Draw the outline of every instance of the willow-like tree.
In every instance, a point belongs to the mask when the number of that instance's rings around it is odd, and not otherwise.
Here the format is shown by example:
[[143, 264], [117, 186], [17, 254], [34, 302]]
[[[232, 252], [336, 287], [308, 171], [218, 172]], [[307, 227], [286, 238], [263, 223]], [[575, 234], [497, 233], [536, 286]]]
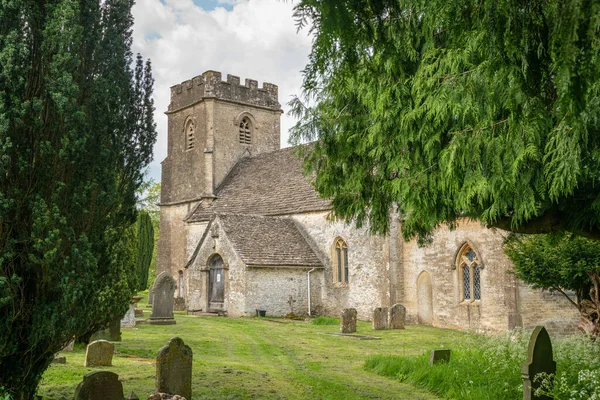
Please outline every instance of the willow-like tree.
[[42, 375], [56, 353], [74, 337], [102, 327], [126, 310], [131, 294], [136, 288], [138, 277], [125, 232], [136, 220], [135, 192], [143, 180], [141, 171], [150, 161], [156, 136], [151, 95], [153, 84], [150, 64], [131, 54], [132, 0], [5, 0], [0, 4], [0, 394], [7, 393], [18, 399], [32, 399]]
[[404, 218], [402, 229], [405, 238], [428, 239], [430, 232], [441, 224], [454, 224], [460, 217], [475, 218], [489, 225], [522, 232], [568, 231], [600, 239], [600, 2], [590, 1], [552, 0], [545, 1], [439, 0], [419, 1], [405, 0], [301, 0], [294, 10], [300, 28], [307, 27], [315, 36], [305, 75], [303, 96], [292, 102], [294, 113], [302, 119], [293, 129], [294, 141], [315, 141], [306, 166], [316, 172], [315, 186], [322, 195], [332, 198], [335, 215], [363, 224], [367, 221], [374, 232], [388, 231], [388, 211], [396, 205]]

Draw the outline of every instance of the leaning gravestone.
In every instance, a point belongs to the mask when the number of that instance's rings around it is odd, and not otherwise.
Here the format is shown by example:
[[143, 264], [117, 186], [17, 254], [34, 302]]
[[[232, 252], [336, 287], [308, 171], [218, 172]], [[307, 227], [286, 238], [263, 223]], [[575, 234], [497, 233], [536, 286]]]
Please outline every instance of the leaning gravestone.
[[534, 378], [536, 375], [542, 373], [551, 374], [555, 374], [556, 370], [556, 363], [553, 359], [553, 354], [551, 341], [548, 333], [543, 326], [537, 326], [532, 333], [529, 343], [527, 355], [527, 360], [522, 366], [523, 392], [523, 400], [549, 400], [553, 398], [545, 395], [535, 395], [535, 390], [540, 387], [540, 382]]
[[355, 308], [347, 308], [343, 309], [340, 320], [340, 333], [351, 333], [356, 332], [356, 326], [357, 312]]
[[108, 328], [98, 331], [91, 336], [90, 342], [98, 340], [121, 341], [121, 333], [120, 329], [121, 325], [121, 319], [116, 319], [111, 322]]
[[374, 330], [382, 330], [388, 328], [388, 307], [379, 307], [374, 309], [373, 314], [373, 318], [372, 325]]
[[450, 361], [450, 357], [451, 351], [447, 349], [443, 350], [432, 350], [430, 354], [430, 365], [433, 365], [443, 363], [447, 363]]
[[401, 304], [395, 304], [391, 307], [390, 314], [390, 329], [405, 329], [406, 308]]
[[170, 274], [166, 272], [162, 272], [156, 279], [153, 285], [153, 305], [152, 312], [148, 321], [150, 324], [165, 325], [176, 324], [173, 313], [174, 294], [176, 286], [176, 282]]
[[191, 400], [192, 388], [191, 384], [192, 378], [192, 349], [187, 345], [185, 345], [182, 339], [178, 337], [174, 337], [169, 340], [168, 344], [160, 349], [157, 356], [156, 371], [156, 388], [158, 393], [159, 392], [179, 395]]
[[83, 380], [76, 388], [74, 399], [77, 400], [124, 400], [122, 383], [118, 379], [118, 375], [112, 372], [106, 371], [94, 371], [84, 376]]
[[91, 343], [87, 346], [84, 367], [105, 366], [112, 366], [112, 359], [114, 351], [114, 345], [106, 340], [98, 340]]

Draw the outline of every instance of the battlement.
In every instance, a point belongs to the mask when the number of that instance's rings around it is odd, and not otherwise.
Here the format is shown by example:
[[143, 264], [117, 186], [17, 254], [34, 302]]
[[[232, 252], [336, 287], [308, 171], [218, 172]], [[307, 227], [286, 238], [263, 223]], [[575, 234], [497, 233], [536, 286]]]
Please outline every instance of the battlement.
[[245, 79], [245, 85], [240, 85], [240, 77], [227, 74], [227, 81], [222, 81], [222, 76], [220, 72], [213, 71], [209, 70], [191, 79], [171, 87], [171, 102], [168, 108], [168, 112], [174, 111], [188, 106], [204, 99], [213, 98], [267, 108], [275, 110], [280, 110], [281, 106], [278, 101], [278, 89], [277, 85], [265, 82], [259, 89], [257, 80]]

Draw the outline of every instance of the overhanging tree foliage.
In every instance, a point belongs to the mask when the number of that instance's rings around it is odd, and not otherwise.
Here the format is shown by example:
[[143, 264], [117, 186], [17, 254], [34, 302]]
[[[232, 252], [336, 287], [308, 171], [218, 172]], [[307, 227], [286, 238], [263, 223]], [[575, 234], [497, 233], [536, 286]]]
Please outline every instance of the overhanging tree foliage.
[[[548, 289], [560, 292], [578, 309], [582, 318], [579, 324], [580, 329], [586, 333], [596, 337], [600, 336], [600, 241], [565, 235], [556, 236], [550, 235], [531, 235], [527, 236], [513, 235], [506, 240], [505, 251], [514, 264], [514, 271], [517, 277], [536, 288]], [[574, 299], [565, 292], [570, 290], [575, 293]]]
[[453, 224], [460, 217], [476, 218], [490, 225], [523, 232], [569, 231], [600, 238], [599, 132], [600, 122], [600, 2], [560, 0], [539, 1], [441, 0], [422, 1], [400, 0], [303, 0], [294, 8], [299, 27], [307, 26], [315, 36], [303, 87], [305, 96], [292, 102], [293, 112], [302, 119], [293, 129], [294, 141], [316, 140], [306, 166], [316, 172], [315, 186], [320, 193], [333, 199], [334, 214], [361, 224], [368, 221], [373, 232], [388, 231], [388, 210], [396, 204], [405, 219], [402, 229], [405, 238], [427, 239], [430, 232], [441, 224]]
[[142, 181], [142, 170], [150, 161], [156, 136], [151, 95], [153, 83], [150, 64], [139, 57], [134, 61], [131, 51], [132, 0], [0, 0], [0, 389], [19, 399], [33, 398], [39, 380], [54, 356], [72, 337], [103, 327], [111, 320], [123, 314], [137, 285], [137, 274], [125, 232], [136, 220], [135, 193]]

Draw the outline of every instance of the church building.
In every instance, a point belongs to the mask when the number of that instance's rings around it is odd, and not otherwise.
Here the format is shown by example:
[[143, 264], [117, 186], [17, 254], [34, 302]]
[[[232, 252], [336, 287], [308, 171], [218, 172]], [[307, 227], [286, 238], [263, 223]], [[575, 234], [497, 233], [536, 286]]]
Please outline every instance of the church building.
[[400, 233], [401, 221], [394, 217], [389, 236], [374, 236], [350, 223], [330, 220], [330, 202], [317, 194], [308, 177], [303, 175], [302, 161], [296, 148], [280, 149], [280, 117], [282, 113], [276, 85], [246, 79], [242, 86], [239, 77], [228, 75], [224, 82], [219, 72], [208, 71], [171, 88], [171, 102], [168, 109], [168, 155], [162, 163], [162, 184], [157, 272], [169, 271], [178, 283], [176, 303], [189, 312], [221, 312], [233, 317], [256, 315], [256, 309], [265, 310], [268, 316], [283, 316], [287, 314], [339, 316], [343, 308], [356, 307], [359, 319], [370, 320], [374, 308], [402, 303], [407, 309], [407, 322], [452, 328], [496, 331], [543, 325], [552, 332], [565, 333], [575, 331], [579, 314], [562, 294], [532, 289], [509, 273], [512, 264], [501, 249], [506, 232], [487, 228], [475, 221], [461, 221], [456, 229], [441, 228], [434, 232], [433, 243], [421, 248], [414, 242], [404, 242]]

